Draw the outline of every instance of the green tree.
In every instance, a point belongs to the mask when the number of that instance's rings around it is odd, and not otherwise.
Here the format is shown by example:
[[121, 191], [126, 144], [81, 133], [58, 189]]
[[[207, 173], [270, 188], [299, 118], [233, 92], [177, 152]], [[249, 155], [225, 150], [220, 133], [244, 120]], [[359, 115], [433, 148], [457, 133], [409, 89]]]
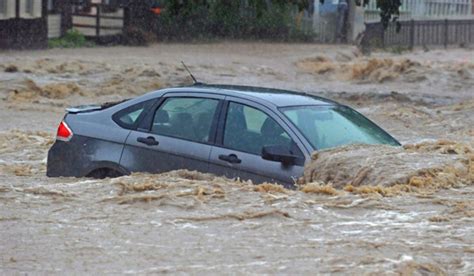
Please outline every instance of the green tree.
[[[241, 1], [235, 0], [166, 0], [167, 7], [171, 14], [175, 15], [180, 14], [188, 14], [193, 8], [200, 7], [204, 7], [208, 8], [213, 4], [219, 4], [225, 6], [234, 7], [227, 11], [231, 11], [235, 10], [234, 6]], [[257, 15], [257, 17], [261, 17], [267, 11], [275, 5], [281, 7], [285, 5], [292, 4], [296, 5], [300, 10], [308, 9], [311, 2], [311, 0], [248, 0], [249, 5], [255, 7]], [[386, 28], [390, 21], [396, 22], [399, 16], [399, 9], [402, 4], [401, 0], [376, 0], [377, 7], [380, 8], [380, 15], [382, 24]], [[369, 0], [355, 0], [357, 5], [368, 5]], [[325, 0], [320, 0], [321, 4], [325, 2]]]

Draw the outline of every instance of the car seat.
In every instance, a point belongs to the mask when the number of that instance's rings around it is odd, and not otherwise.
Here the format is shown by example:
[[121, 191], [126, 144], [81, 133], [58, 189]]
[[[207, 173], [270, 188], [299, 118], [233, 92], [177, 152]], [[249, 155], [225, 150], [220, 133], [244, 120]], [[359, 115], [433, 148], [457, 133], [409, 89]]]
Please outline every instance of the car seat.
[[261, 141], [260, 145], [261, 147], [271, 145], [282, 145], [289, 146], [290, 142], [291, 141], [287, 138], [280, 136], [286, 132], [284, 130], [276, 121], [269, 117], [264, 121], [260, 130], [261, 136]]
[[168, 112], [165, 110], [158, 110], [155, 114], [152, 127], [152, 131], [153, 133], [162, 134], [167, 134], [169, 131], [169, 120], [170, 120]]
[[196, 140], [196, 135], [194, 132], [194, 126], [193, 119], [190, 113], [186, 113], [184, 112], [182, 113], [178, 113], [171, 117], [171, 127], [170, 131], [172, 135], [183, 138], [192, 140]]
[[205, 112], [198, 114], [196, 121], [194, 125], [194, 129], [196, 136], [196, 137], [199, 141], [206, 142], [209, 140], [209, 134], [213, 118], [213, 114], [209, 112], [203, 113]]
[[225, 145], [234, 149], [247, 151], [248, 145], [251, 141], [247, 141], [247, 136], [248, 138], [247, 132], [248, 132], [247, 128], [247, 124], [244, 115], [242, 111], [237, 109], [229, 109], [226, 122], [224, 133], [224, 143]]

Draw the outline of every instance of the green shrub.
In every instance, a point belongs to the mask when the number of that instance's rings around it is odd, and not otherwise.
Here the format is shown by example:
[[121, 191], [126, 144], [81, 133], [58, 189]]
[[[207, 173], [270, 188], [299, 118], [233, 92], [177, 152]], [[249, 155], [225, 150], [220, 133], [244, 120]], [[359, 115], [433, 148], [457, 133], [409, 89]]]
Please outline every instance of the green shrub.
[[305, 41], [309, 41], [314, 37], [314, 33], [301, 30], [296, 24], [294, 17], [296, 6], [288, 1], [274, 1], [271, 7], [268, 7], [265, 0], [249, 0], [247, 6], [241, 6], [242, 1], [228, 1], [224, 0], [208, 1], [187, 1], [179, 4], [174, 0], [168, 0], [165, 11], [158, 17], [154, 19], [152, 28], [160, 40], [184, 40], [224, 38], [241, 39], [258, 39], [278, 41], [286, 41], [290, 40]]
[[394, 46], [388, 49], [389, 51], [390, 52], [394, 54], [403, 54], [405, 52], [410, 50], [409, 47], [403, 46]]
[[136, 46], [147, 46], [147, 45], [155, 40], [155, 37], [153, 33], [145, 31], [139, 28], [130, 27], [123, 31], [123, 43], [127, 45]]
[[51, 39], [48, 41], [48, 46], [51, 48], [72, 48], [87, 47], [91, 47], [95, 45], [92, 41], [87, 41], [84, 35], [77, 30], [73, 29], [68, 31], [67, 32], [64, 36], [63, 36], [59, 38]]

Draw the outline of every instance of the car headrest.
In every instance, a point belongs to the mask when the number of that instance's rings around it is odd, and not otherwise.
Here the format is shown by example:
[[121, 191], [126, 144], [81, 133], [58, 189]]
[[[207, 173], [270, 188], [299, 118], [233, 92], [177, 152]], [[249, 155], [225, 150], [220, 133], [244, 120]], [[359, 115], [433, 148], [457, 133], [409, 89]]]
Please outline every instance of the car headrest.
[[204, 125], [208, 125], [212, 120], [212, 113], [204, 112], [202, 113], [200, 113], [197, 117], [197, 123], [195, 123], [199, 126]]
[[188, 121], [192, 121], [193, 119], [190, 113], [179, 113], [178, 115], [177, 113], [177, 118], [180, 120], [184, 121], [184, 120]]
[[184, 113], [180, 113], [176, 114], [171, 118], [172, 122], [173, 125], [188, 126], [193, 124], [193, 119], [191, 115], [191, 114], [183, 112]]
[[247, 126], [245, 118], [243, 114], [238, 112], [237, 112], [231, 115], [230, 117], [228, 114], [227, 124], [226, 122], [226, 128], [231, 129], [233, 130], [231, 131], [243, 131], [247, 130]]
[[154, 122], [157, 123], [163, 124], [164, 123], [168, 123], [169, 121], [169, 115], [167, 111], [163, 110], [158, 110], [155, 115]]
[[270, 137], [274, 137], [279, 136], [283, 133], [284, 133], [284, 129], [273, 120], [272, 118], [268, 117], [263, 124], [260, 131], [262, 135]]

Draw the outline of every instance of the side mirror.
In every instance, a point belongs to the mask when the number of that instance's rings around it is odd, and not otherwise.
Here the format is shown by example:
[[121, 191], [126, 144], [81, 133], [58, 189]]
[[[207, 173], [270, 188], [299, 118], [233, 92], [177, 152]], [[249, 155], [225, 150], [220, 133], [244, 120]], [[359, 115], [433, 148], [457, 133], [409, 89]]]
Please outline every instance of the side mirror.
[[288, 148], [287, 146], [279, 145], [273, 145], [271, 146], [264, 146], [262, 149], [262, 155], [261, 153], [262, 158], [266, 160], [280, 162], [285, 165], [293, 165], [298, 157], [292, 153]]

